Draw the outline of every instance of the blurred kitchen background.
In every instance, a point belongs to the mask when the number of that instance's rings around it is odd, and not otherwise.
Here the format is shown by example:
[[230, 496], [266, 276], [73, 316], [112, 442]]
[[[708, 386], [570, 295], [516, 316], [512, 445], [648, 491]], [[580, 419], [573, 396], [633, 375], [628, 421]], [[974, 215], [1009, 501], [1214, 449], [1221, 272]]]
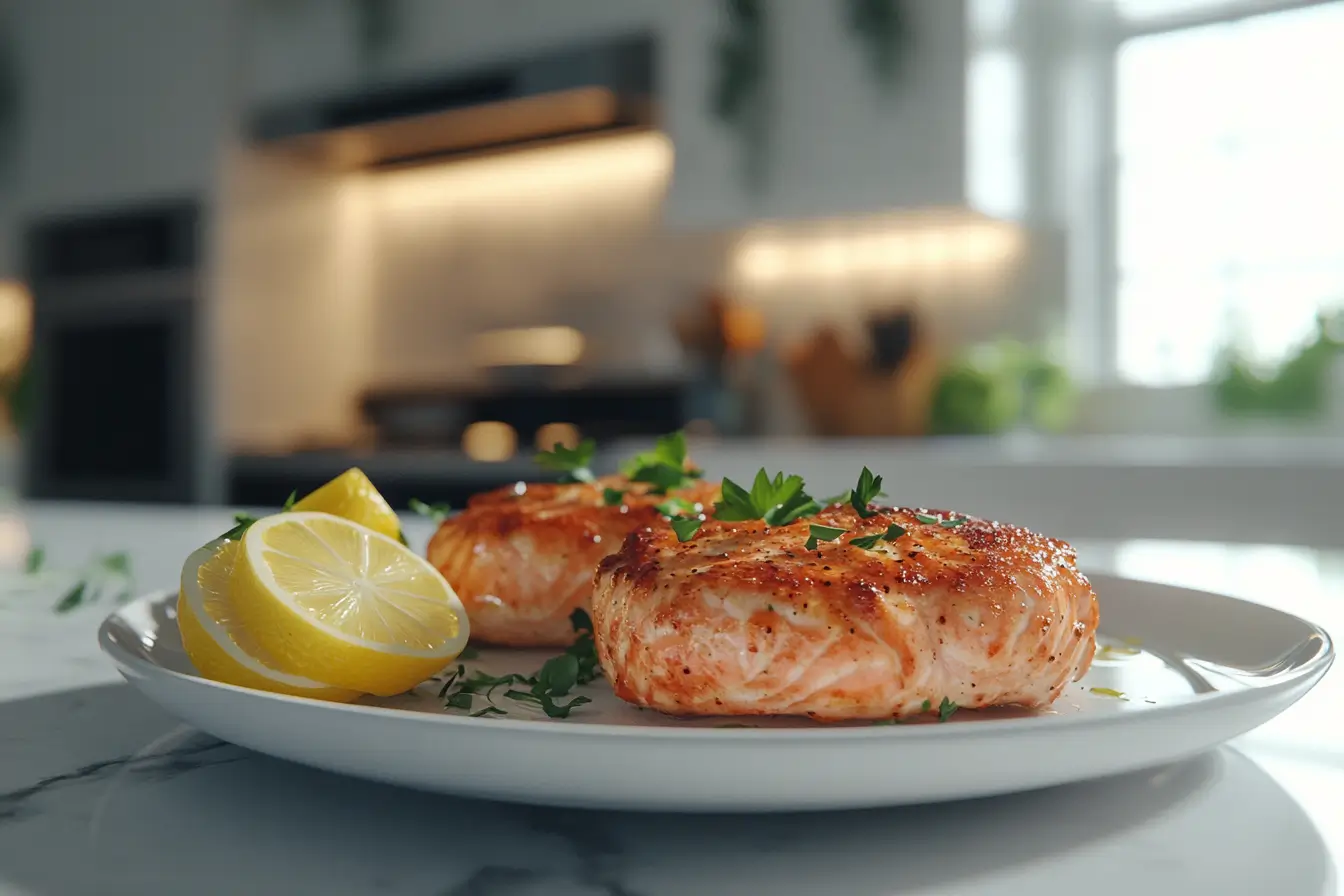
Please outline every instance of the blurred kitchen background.
[[1344, 545], [1335, 516], [1344, 488], [1344, 188], [1344, 1], [1244, 0], [0, 0], [0, 368], [9, 430], [2, 452], [15, 488], [29, 498], [269, 505], [358, 463], [398, 507], [412, 496], [460, 504], [473, 491], [536, 475], [536, 447], [595, 436], [604, 469], [657, 433], [687, 427], [697, 461], [717, 475], [747, 476], [761, 463], [806, 475], [817, 492], [839, 491], [864, 463], [885, 474], [893, 499], [1011, 518], [1079, 538], [1127, 535]]

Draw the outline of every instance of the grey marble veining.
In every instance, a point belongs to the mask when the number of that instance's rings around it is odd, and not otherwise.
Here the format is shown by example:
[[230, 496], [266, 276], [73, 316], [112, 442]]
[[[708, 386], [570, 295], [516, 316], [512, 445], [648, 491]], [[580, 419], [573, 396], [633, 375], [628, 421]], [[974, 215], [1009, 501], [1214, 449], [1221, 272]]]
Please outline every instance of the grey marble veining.
[[[440, 797], [337, 776], [257, 755], [196, 733], [149, 706], [128, 687], [113, 685], [0, 703], [0, 892], [48, 894], [214, 894], [377, 893], [452, 896], [663, 896], [722, 893], [812, 894], [1059, 892], [1050, 886], [1104, 871], [1124, 877], [1091, 881], [1088, 893], [1127, 892], [1165, 880], [1219, 884], [1284, 882], [1276, 868], [1288, 862], [1313, 896], [1332, 887], [1332, 862], [1311, 822], [1269, 776], [1235, 751], [1221, 751], [1159, 771], [999, 799], [892, 810], [750, 817], [609, 813], [514, 806]], [[1235, 862], [1226, 852], [1231, 836], [1258, 835], [1262, 843]], [[1250, 805], [1264, 816], [1248, 825], [1239, 815]]]
[[[122, 683], [97, 650], [94, 634], [102, 610], [58, 618], [40, 598], [0, 596], [0, 896], [362, 894], [401, 896], [705, 896], [715, 894], [878, 896], [893, 894], [1216, 893], [1335, 894], [1335, 866], [1344, 851], [1344, 736], [1332, 676], [1296, 708], [1232, 747], [1156, 771], [996, 799], [862, 812], [758, 816], [663, 815], [547, 809], [447, 798], [333, 775], [251, 753], [185, 727]], [[66, 556], [130, 546], [145, 589], [169, 585], [184, 551], [217, 531], [223, 513], [140, 512], [89, 519], [83, 512], [43, 511], [32, 528], [44, 542], [61, 534]], [[1326, 622], [1334, 579], [1307, 577], [1302, 553], [1258, 554], [1257, 567], [1293, 585], [1282, 594], [1283, 606]], [[1246, 549], [1220, 554], [1207, 546], [1172, 550], [1174, 578], [1188, 580], [1200, 561], [1218, 588], [1246, 578]], [[1094, 565], [1119, 564], [1144, 575], [1162, 574], [1163, 551], [1097, 548], [1087, 552]], [[891, 775], [920, 775], [893, 756]], [[1317, 570], [1344, 570], [1334, 556], [1320, 559]], [[826, 775], [826, 768], [806, 767], [798, 775]], [[452, 762], [452, 743], [444, 742], [444, 763]]]

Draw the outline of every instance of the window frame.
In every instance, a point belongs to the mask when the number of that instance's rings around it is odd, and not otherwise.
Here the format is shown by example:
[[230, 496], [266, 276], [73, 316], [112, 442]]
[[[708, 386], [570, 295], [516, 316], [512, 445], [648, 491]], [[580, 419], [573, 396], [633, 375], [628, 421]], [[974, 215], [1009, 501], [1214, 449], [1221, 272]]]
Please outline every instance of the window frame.
[[[1126, 18], [1112, 0], [1099, 0], [1076, 36], [1081, 45], [1086, 77], [1098, 109], [1086, 142], [1100, 151], [1090, 198], [1073, 199], [1073, 220], [1086, 223], [1085, 235], [1074, 230], [1077, 244], [1071, 249], [1070, 334], [1078, 349], [1075, 359], [1080, 379], [1098, 385], [1127, 388], [1187, 388], [1182, 386], [1148, 387], [1122, 376], [1119, 361], [1119, 218], [1118, 195], [1120, 159], [1117, 143], [1117, 70], [1120, 51], [1129, 41], [1201, 27], [1232, 23], [1252, 18], [1337, 3], [1344, 0], [1234, 0], [1181, 12]], [[1060, 136], [1077, 138], [1077, 128], [1071, 136], [1066, 124]]]

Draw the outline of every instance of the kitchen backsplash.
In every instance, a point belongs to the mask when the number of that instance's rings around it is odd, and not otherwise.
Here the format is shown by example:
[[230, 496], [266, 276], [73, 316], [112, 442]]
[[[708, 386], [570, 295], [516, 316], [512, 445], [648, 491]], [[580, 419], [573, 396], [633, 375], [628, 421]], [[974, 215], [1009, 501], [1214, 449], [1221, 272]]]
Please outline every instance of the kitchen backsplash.
[[[471, 338], [486, 329], [546, 325], [573, 326], [586, 336], [585, 364], [613, 372], [675, 372], [683, 360], [671, 326], [673, 315], [714, 286], [763, 311], [772, 345], [778, 347], [829, 321], [854, 336], [866, 311], [916, 302], [937, 341], [951, 345], [995, 332], [1030, 329], [1036, 322], [1013, 319], [1023, 290], [1041, 288], [1031, 280], [1024, 235], [1015, 228], [953, 212], [928, 212], [858, 220], [764, 225], [733, 233], [678, 233], [661, 226], [661, 213], [672, 170], [672, 147], [662, 134], [642, 133], [474, 160], [383, 172], [331, 176], [241, 149], [232, 154], [221, 200], [214, 305], [221, 435], [232, 445], [281, 447], [305, 437], [338, 439], [358, 429], [356, 398], [369, 384], [438, 383], [472, 380]], [[796, 430], [796, 414], [766, 414], [776, 430]], [[782, 385], [765, 400], [783, 406], [790, 400]]]

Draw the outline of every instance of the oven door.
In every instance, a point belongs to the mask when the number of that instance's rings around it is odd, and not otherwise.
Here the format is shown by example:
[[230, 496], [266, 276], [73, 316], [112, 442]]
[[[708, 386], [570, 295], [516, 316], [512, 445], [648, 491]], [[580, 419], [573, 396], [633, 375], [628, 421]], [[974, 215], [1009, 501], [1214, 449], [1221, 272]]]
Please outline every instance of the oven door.
[[194, 441], [197, 386], [201, 378], [193, 360], [198, 335], [194, 320], [196, 288], [191, 274], [158, 274], [63, 279], [36, 285], [34, 299], [34, 382], [33, 423], [26, 454], [26, 492], [33, 498], [188, 503], [195, 497], [199, 448]]

